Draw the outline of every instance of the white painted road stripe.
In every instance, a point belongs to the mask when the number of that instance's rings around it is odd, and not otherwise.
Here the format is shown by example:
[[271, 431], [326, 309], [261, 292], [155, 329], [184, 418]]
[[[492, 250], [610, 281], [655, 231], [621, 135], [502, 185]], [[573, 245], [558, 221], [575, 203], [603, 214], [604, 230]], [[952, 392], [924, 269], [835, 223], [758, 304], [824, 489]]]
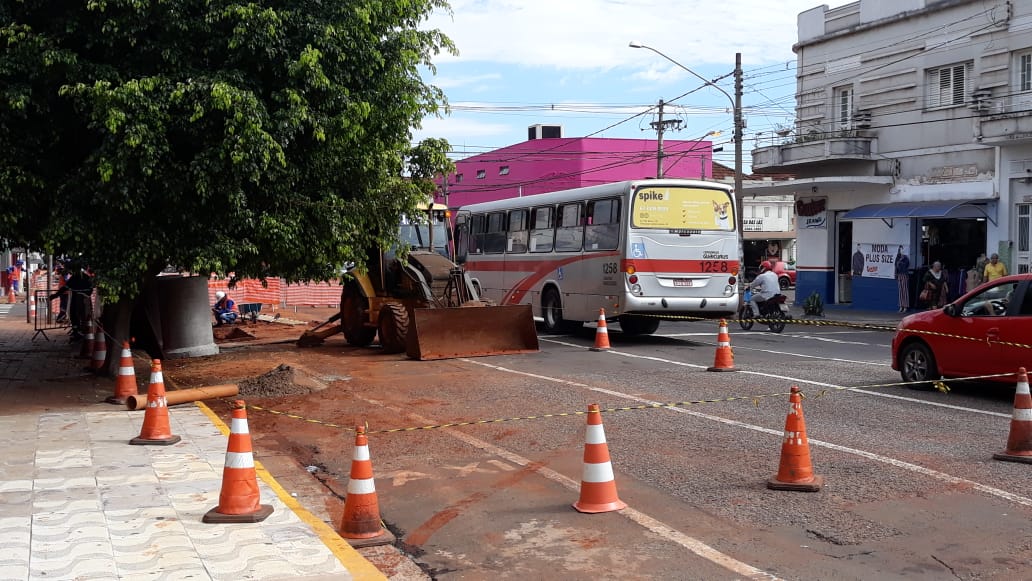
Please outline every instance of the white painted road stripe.
[[[715, 564], [751, 580], [761, 580], [781, 581], [778, 577], [726, 555], [698, 540], [684, 534], [668, 525], [630, 507], [621, 510], [616, 513], [629, 519], [657, 535], [684, 548], [697, 555]], [[523, 457], [458, 430], [444, 430], [448, 435], [486, 452], [500, 457], [518, 466], [527, 467], [535, 463]], [[532, 469], [536, 473], [558, 484], [575, 493], [579, 493], [581, 484], [547, 467], [537, 465]], [[356, 396], [367, 402], [403, 413], [427, 425], [438, 423], [407, 410], [401, 410], [382, 401]], [[468, 359], [461, 360], [471, 363], [476, 363]], [[485, 366], [495, 368], [492, 364]]]
[[[811, 444], [866, 458], [928, 476], [952, 484], [964, 484], [987, 494], [1022, 505], [1032, 507], [1032, 499], [979, 483], [892, 458], [811, 438]], [[500, 371], [581, 388], [649, 405], [663, 406], [664, 409], [759, 432], [775, 435], [780, 439], [784, 437], [784, 430], [774, 430], [734, 420], [682, 408], [666, 407], [663, 402], [657, 402], [624, 393], [571, 381], [506, 368], [464, 358], [464, 361]], [[667, 361], [667, 363], [699, 368], [704, 366]], [[630, 354], [608, 351], [613, 354], [638, 357]], [[778, 377], [770, 374], [752, 373], [756, 375]], [[646, 359], [664, 361], [654, 357], [640, 357]]]

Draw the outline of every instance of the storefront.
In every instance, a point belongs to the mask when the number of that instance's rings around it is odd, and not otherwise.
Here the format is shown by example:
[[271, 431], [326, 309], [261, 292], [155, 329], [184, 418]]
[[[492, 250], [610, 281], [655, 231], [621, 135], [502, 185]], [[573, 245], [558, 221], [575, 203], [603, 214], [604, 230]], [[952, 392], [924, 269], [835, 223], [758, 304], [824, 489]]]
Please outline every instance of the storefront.
[[[989, 251], [989, 229], [996, 227], [997, 201], [993, 199], [943, 200], [923, 202], [903, 202], [862, 205], [837, 217], [840, 222], [852, 222], [851, 227], [839, 227], [837, 268], [840, 275], [840, 286], [848, 280], [851, 301], [857, 309], [892, 310], [899, 308], [900, 284], [911, 299], [907, 302], [911, 308], [918, 306], [916, 299], [921, 278], [933, 262], [940, 261], [947, 276], [950, 300], [962, 295], [974, 281], [969, 275]], [[895, 264], [899, 256], [906, 256], [909, 266], [906, 280], [896, 279]]]

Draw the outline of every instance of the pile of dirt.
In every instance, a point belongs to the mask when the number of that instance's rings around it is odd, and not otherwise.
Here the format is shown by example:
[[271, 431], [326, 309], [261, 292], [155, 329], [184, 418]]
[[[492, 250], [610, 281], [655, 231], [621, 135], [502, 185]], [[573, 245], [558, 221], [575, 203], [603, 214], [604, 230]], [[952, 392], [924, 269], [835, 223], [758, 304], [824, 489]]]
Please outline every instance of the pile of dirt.
[[259, 376], [238, 381], [240, 397], [278, 397], [290, 395], [302, 395], [310, 393], [319, 388], [312, 381], [298, 376], [294, 367], [286, 364], [281, 364], [274, 369]]

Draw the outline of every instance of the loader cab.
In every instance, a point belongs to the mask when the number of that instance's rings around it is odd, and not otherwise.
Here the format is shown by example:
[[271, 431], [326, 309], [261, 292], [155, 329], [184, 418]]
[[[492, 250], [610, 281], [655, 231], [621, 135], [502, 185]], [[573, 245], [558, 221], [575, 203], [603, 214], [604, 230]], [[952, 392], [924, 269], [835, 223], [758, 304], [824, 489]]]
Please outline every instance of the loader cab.
[[[447, 258], [452, 259], [451, 244], [451, 235], [447, 208], [440, 204], [434, 204], [429, 209], [426, 217], [419, 220], [415, 220], [403, 215], [399, 227], [399, 243], [408, 246], [410, 250], [431, 250]], [[397, 248], [392, 248], [387, 254], [393, 256], [396, 252]]]

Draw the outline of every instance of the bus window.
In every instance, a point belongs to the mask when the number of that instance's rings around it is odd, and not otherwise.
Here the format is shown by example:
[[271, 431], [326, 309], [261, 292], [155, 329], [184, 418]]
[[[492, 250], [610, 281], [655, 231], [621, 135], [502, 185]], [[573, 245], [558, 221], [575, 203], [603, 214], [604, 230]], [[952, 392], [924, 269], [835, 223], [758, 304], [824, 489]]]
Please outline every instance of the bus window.
[[527, 210], [514, 210], [509, 212], [508, 231], [507, 252], [512, 253], [525, 253], [527, 250], [528, 239], [527, 220]]
[[618, 199], [612, 199], [589, 202], [587, 208], [587, 223], [585, 227], [585, 250], [591, 251], [606, 250], [614, 250], [618, 248], [620, 226], [620, 203]]
[[486, 228], [486, 220], [484, 214], [476, 214], [471, 216], [469, 242], [470, 240], [469, 254], [482, 254], [485, 246]]
[[560, 206], [559, 213], [559, 220], [556, 230], [555, 250], [559, 252], [570, 251], [581, 251], [584, 228], [581, 203], [572, 203]]
[[554, 234], [553, 217], [553, 208], [549, 207], [541, 207], [532, 209], [532, 229], [530, 233], [530, 252], [551, 252], [553, 247]]
[[496, 254], [504, 252], [505, 246], [505, 212], [494, 212], [487, 215], [487, 231], [485, 237], [485, 242], [483, 248], [484, 253]]

